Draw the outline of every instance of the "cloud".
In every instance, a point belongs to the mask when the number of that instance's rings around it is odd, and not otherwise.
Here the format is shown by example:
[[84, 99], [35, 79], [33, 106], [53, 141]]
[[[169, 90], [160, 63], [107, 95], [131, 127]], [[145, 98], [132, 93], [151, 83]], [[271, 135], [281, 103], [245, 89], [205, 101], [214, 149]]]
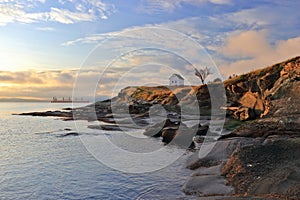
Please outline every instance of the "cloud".
[[113, 4], [107, 3], [102, 2], [104, 1], [98, 0], [79, 0], [74, 2], [73, 0], [68, 0], [62, 1], [64, 0], [59, 0], [60, 5], [64, 5], [68, 3], [68, 2], [72, 4], [77, 12], [78, 13], [85, 14], [89, 15], [94, 18], [93, 20], [99, 19], [103, 19], [103, 20], [107, 19], [109, 18], [107, 17], [116, 12], [115, 6]]
[[231, 0], [210, 0], [211, 3], [216, 4], [222, 5], [225, 4], [231, 4], [232, 3]]
[[104, 40], [108, 38], [113, 34], [109, 33], [107, 34], [96, 34], [88, 36], [82, 38], [78, 38], [74, 40], [67, 41], [61, 44], [63, 46], [71, 46], [77, 44], [92, 44], [99, 43], [99, 42]]
[[[62, 70], [38, 71], [34, 70], [10, 72], [11, 71], [0, 71], [0, 93], [2, 98], [12, 98], [17, 97], [28, 98], [49, 99], [54, 96], [61, 97], [65, 97], [72, 96], [75, 78], [79, 78], [76, 89], [77, 97], [92, 97], [95, 92], [98, 97], [110, 97], [115, 94], [121, 89], [130, 85], [167, 85], [169, 76], [177, 70], [181, 72], [188, 82], [192, 84], [199, 84], [199, 81], [193, 73], [193, 68], [183, 59], [167, 52], [162, 52], [150, 49], [131, 52], [119, 58], [102, 74], [104, 68], [100, 66], [95, 67], [95, 69], [82, 68], [79, 77], [77, 77], [78, 70]], [[227, 39], [225, 44], [220, 50], [219, 54], [223, 54], [227, 58], [218, 63], [224, 75], [229, 75], [233, 73], [242, 73], [257, 67], [264, 67], [300, 54], [300, 37], [291, 38], [286, 40], [280, 40], [273, 44], [267, 41], [270, 33], [263, 31], [255, 31], [251, 30], [230, 35]], [[87, 91], [91, 91], [90, 95]], [[111, 92], [115, 89], [114, 93]]]
[[50, 31], [54, 31], [56, 30], [52, 27], [38, 27], [35, 29], [42, 31], [47, 31], [52, 32]]
[[264, 53], [272, 51], [272, 49], [270, 45], [267, 40], [267, 31], [265, 30], [257, 31], [253, 30], [249, 30], [251, 31], [245, 31], [237, 34], [235, 33], [228, 37], [225, 43], [225, 46], [221, 48], [221, 51], [223, 55], [231, 57], [255, 57], [264, 54]]
[[[299, 5], [300, 7], [300, 2], [295, 3], [288, 2], [284, 3], [280, 1], [273, 1], [269, 4], [265, 3], [251, 5], [251, 8], [247, 3], [246, 9], [241, 9], [233, 7], [233, 11], [220, 14], [216, 14], [205, 16], [192, 17], [180, 19], [175, 21], [171, 21], [158, 24], [147, 24], [140, 27], [130, 27], [120, 31], [91, 35], [63, 43], [66, 45], [71, 45], [83, 43], [96, 43], [102, 41], [112, 35], [115, 35], [138, 28], [147, 27], [154, 27], [169, 28], [181, 32], [194, 39], [202, 45], [211, 50], [218, 48], [223, 45], [227, 37], [233, 33], [237, 33], [250, 30], [266, 30], [272, 32], [270, 40], [276, 41], [283, 38], [287, 39], [289, 38], [298, 36], [300, 23], [297, 19], [300, 18], [300, 12], [296, 12]], [[171, 10], [181, 6], [181, 4], [186, 3], [194, 5], [201, 5], [210, 1], [207, 0], [142, 0], [143, 5], [152, 4], [157, 5], [158, 9], [170, 8]], [[210, 0], [216, 3], [228, 4], [232, 2], [226, 0], [222, 1], [216, 0]], [[289, 16], [288, 12], [294, 13]], [[243, 7], [242, 2], [240, 6]]]
[[[50, 100], [54, 96], [61, 98], [64, 97], [68, 97], [72, 96], [75, 82], [79, 70], [52, 70], [44, 71], [30, 70], [25, 71], [18, 71], [14, 72], [8, 71], [0, 71], [0, 98], [20, 98], [33, 99]], [[79, 84], [76, 88], [76, 97], [73, 98], [79, 98], [83, 97], [92, 99], [95, 94], [89, 94], [85, 93], [91, 89], [91, 85], [96, 86], [98, 81], [101, 76], [100, 70], [84, 69], [80, 70], [80, 82], [76, 82]], [[98, 98], [107, 98], [111, 93], [111, 91], [114, 85], [115, 77], [119, 76], [112, 71], [107, 77], [102, 79], [105, 83], [105, 88], [97, 92]]]
[[266, 29], [272, 33], [272, 39], [279, 39], [292, 37], [296, 37], [299, 33], [299, 28], [300, 22], [296, 19], [300, 18], [300, 13], [298, 12], [298, 8], [300, 5], [300, 1], [295, 2], [295, 1], [275, 1], [268, 4], [261, 4], [252, 8], [247, 9], [243, 9], [233, 12], [226, 13], [221, 15], [211, 17], [212, 19], [215, 18], [214, 22], [220, 22], [224, 24], [224, 26], [229, 27], [231, 26], [233, 29], [244, 30], [259, 30]]
[[92, 21], [96, 19], [96, 18], [93, 14], [77, 12], [73, 12], [65, 9], [53, 8], [51, 8], [51, 10], [47, 15], [50, 21], [53, 21], [58, 22], [64, 24], [71, 24], [82, 21]]
[[52, 70], [40, 72], [35, 70], [29, 70], [25, 71], [17, 71], [13, 72], [9, 71], [0, 71], [0, 84], [4, 84], [18, 87], [21, 86], [23, 87], [28, 86], [28, 87], [33, 86], [41, 87], [50, 86], [60, 86], [62, 85], [67, 86], [72, 86], [74, 80], [76, 76], [77, 71], [75, 70]]
[[[6, 1], [0, 1], [0, 26], [4, 26], [10, 23], [38, 23], [48, 21], [52, 21], [64, 24], [71, 24], [79, 22], [90, 21], [95, 21], [99, 19], [107, 19], [109, 15], [113, 14], [115, 11], [114, 5], [110, 4], [104, 3], [100, 0], [80, 0], [76, 1], [69, 0], [65, 1], [59, 0], [60, 6], [59, 8], [55, 7], [49, 7], [45, 0], [26, 0], [22, 1], [14, 0]], [[45, 6], [49, 10], [45, 12]]]
[[[273, 64], [294, 56], [299, 55], [299, 30], [300, 22], [296, 19], [300, 18], [300, 14], [297, 9], [300, 2], [296, 3], [276, 1], [271, 1], [264, 4], [256, 4], [249, 6], [245, 9], [235, 8], [234, 11], [208, 16], [193, 17], [157, 24], [147, 24], [141, 27], [132, 27], [121, 30], [121, 31], [90, 35], [70, 41], [65, 42], [64, 45], [99, 44], [112, 36], [117, 36], [121, 40], [113, 42], [110, 48], [118, 50], [127, 48], [128, 44], [122, 42], [122, 36], [130, 37], [127, 33], [132, 31], [136, 33], [131, 36], [136, 39], [132, 41], [132, 45], [159, 43], [163, 46], [174, 48], [186, 45], [180, 45], [181, 41], [169, 40], [173, 37], [166, 35], [147, 35], [142, 29], [151, 27], [164, 29], [169, 28], [187, 35], [206, 48], [225, 76], [231, 73], [243, 73], [256, 68]], [[177, 0], [173, 1], [164, 1], [164, 5], [158, 0], [152, 1], [153, 8], [156, 3], [158, 8], [173, 10], [187, 3], [195, 5], [200, 5], [209, 1], [181, 1]], [[188, 47], [185, 52], [192, 56], [194, 52]], [[135, 62], [145, 62], [141, 57]], [[219, 2], [220, 3], [230, 3], [229, 1]], [[145, 5], [149, 1], [143, 1]]]
[[273, 44], [268, 40], [271, 33], [264, 31], [255, 31], [251, 30], [232, 35], [228, 37], [226, 42], [222, 48], [220, 48], [220, 53], [226, 56], [227, 60], [221, 60], [220, 63], [222, 70], [224, 74], [229, 75], [233, 73], [239, 73], [239, 74], [256, 69], [257, 68], [262, 68], [285, 60], [300, 55], [300, 36], [298, 37], [290, 38], [286, 40], [278, 40]]
[[0, 71], [0, 88], [1, 98], [19, 98], [17, 97], [26, 98], [49, 99], [53, 96], [68, 96], [72, 95], [72, 91], [73, 85], [76, 75], [77, 70], [59, 70], [45, 71], [41, 72], [34, 70], [29, 70], [25, 71], [18, 71], [14, 72], [8, 71]]
[[3, 26], [9, 23], [15, 22], [28, 23], [32, 23], [37, 21], [38, 19], [43, 18], [43, 15], [40, 13], [26, 13], [24, 10], [24, 6], [20, 4], [0, 4], [0, 26]]
[[196, 6], [200, 6], [206, 3], [210, 3], [214, 4], [219, 5], [231, 4], [231, 0], [142, 0], [139, 10], [146, 13], [150, 14], [160, 12], [172, 12], [181, 7], [185, 4], [188, 4]]
[[[170, 22], [158, 24], [146, 24], [142, 26], [137, 26], [126, 28], [122, 30], [118, 31], [90, 35], [72, 40], [62, 43], [63, 46], [68, 46], [84, 44], [98, 44], [105, 40], [109, 39], [116, 36], [121, 38], [123, 36], [127, 33], [133, 32], [134, 36], [138, 41], [138, 38], [146, 38], [143, 34], [143, 28], [146, 28], [169, 29], [179, 33], [180, 34], [184, 34], [191, 38], [195, 40], [202, 41], [206, 40], [208, 39], [206, 35], [200, 33], [198, 27], [196, 26], [199, 26], [199, 21], [201, 21], [201, 19], [197, 17], [192, 17], [194, 18], [190, 18], [174, 21], [175, 22]], [[154, 37], [150, 36], [149, 40]], [[140, 33], [139, 35], [137, 32], [138, 30]]]
[[[92, 42], [101, 44], [98, 48], [94, 50], [88, 60], [89, 62], [94, 61], [91, 65], [105, 66], [109, 65], [112, 60], [123, 58], [120, 60], [124, 63], [118, 63], [120, 69], [121, 68], [139, 64], [139, 65], [146, 64], [150, 62], [155, 63], [163, 63], [172, 67], [182, 68], [185, 64], [177, 67], [176, 58], [185, 59], [197, 65], [203, 65], [211, 62], [204, 50], [193, 38], [204, 39], [196, 31], [192, 30], [188, 32], [193, 39], [190, 38], [182, 33], [167, 28], [162, 25], [151, 26], [145, 25], [147, 26], [129, 28], [121, 31], [89, 36], [64, 43], [63, 45], [72, 45]], [[174, 56], [170, 59], [164, 55], [166, 52]], [[151, 49], [161, 50], [158, 53], [151, 52]], [[131, 53], [135, 54], [133, 58], [127, 58]], [[97, 64], [96, 60], [101, 61], [101, 64]], [[137, 50], [143, 50], [141, 55], [137, 55], [141, 53]], [[107, 41], [102, 43], [101, 42], [107, 39]], [[115, 36], [117, 37], [110, 37]]]
[[95, 94], [97, 98], [111, 97], [117, 94], [119, 90], [131, 85], [167, 85], [169, 76], [173, 73], [181, 72], [186, 79], [190, 82], [194, 79], [194, 84], [198, 84], [199, 80], [193, 75], [193, 70], [184, 68], [189, 64], [184, 59], [172, 54], [172, 53], [148, 49], [150, 50], [141, 50], [134, 52], [130, 52], [119, 58], [109, 67], [104, 72], [104, 66], [95, 66], [94, 69], [83, 67], [79, 70], [53, 70], [43, 71], [31, 70], [10, 72], [12, 71], [0, 71], [0, 98], [31, 98], [48, 100], [54, 96], [61, 97], [67, 97], [72, 96], [75, 81], [77, 80], [75, 90], [76, 97], [90, 97], [90, 100]]
[[[14, 78], [8, 75], [4, 74], [5, 75], [0, 75], [0, 81], [3, 82], [12, 81], [13, 79]], [[1, 73], [0, 72], [0, 74], [1, 74]]]

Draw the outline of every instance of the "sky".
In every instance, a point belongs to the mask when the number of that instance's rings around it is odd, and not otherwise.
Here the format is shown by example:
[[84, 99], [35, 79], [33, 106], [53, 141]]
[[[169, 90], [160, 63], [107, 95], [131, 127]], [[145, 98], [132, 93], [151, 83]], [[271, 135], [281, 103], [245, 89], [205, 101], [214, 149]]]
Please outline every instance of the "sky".
[[186, 77], [186, 83], [194, 85], [201, 83], [193, 74], [193, 67], [200, 69], [204, 66], [212, 67], [213, 75], [207, 80], [212, 80], [220, 76], [225, 79], [232, 74], [242, 74], [258, 68], [262, 68], [295, 56], [299, 56], [300, 50], [300, 13], [298, 9], [300, 5], [300, 1], [291, 0], [175, 0], [36, 0], [0, 0], [0, 98], [49, 99], [54, 96], [61, 97], [74, 95], [88, 97], [106, 98], [116, 94], [119, 90], [129, 85], [167, 85], [169, 76], [173, 73], [178, 73]]

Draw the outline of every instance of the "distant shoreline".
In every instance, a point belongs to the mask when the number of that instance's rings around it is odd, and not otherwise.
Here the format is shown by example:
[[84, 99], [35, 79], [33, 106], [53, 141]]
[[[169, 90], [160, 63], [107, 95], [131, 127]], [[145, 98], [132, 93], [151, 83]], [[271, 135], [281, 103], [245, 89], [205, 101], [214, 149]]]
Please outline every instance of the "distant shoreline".
[[26, 99], [0, 99], [0, 102], [7, 103], [11, 102], [14, 103], [21, 103], [19, 102], [25, 103], [23, 102], [27, 103], [25, 102], [32, 103], [42, 103], [51, 102], [46, 100], [42, 100]]

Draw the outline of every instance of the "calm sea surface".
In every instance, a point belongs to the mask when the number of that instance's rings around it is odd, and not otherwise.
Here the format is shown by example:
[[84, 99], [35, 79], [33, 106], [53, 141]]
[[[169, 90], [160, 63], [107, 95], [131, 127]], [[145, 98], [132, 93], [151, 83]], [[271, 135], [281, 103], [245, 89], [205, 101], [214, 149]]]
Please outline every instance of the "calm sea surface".
[[[191, 172], [184, 168], [184, 162], [189, 153], [186, 154], [176, 162], [165, 168], [151, 173], [133, 174], [126, 173], [111, 169], [94, 158], [86, 149], [82, 143], [80, 137], [72, 136], [60, 137], [67, 133], [66, 129], [76, 132], [75, 122], [71, 121], [63, 121], [56, 118], [48, 117], [40, 117], [20, 116], [12, 115], [12, 113], [18, 113], [35, 111], [58, 110], [64, 107], [69, 107], [72, 105], [43, 103], [0, 103], [0, 199], [181, 199], [185, 198], [180, 189]], [[117, 140], [120, 138], [126, 144], [137, 151], [142, 151], [144, 147], [123, 137], [121, 132], [103, 132], [103, 134], [108, 134]], [[163, 145], [158, 139], [150, 138], [146, 141], [151, 146]], [[86, 129], [86, 137], [97, 137], [93, 134], [93, 130]], [[169, 150], [180, 151], [186, 151], [171, 146]], [[81, 120], [81, 126], [86, 127], [89, 123]]]

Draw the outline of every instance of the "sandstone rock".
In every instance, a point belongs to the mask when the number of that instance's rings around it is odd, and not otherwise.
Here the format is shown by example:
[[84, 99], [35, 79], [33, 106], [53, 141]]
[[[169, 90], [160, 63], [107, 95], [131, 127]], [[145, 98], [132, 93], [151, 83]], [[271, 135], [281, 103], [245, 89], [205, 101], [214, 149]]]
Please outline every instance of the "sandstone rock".
[[267, 106], [269, 105], [267, 101], [268, 100], [263, 100], [259, 98], [256, 101], [256, 102], [253, 109], [254, 109], [255, 115], [258, 117], [262, 116], [262, 115], [266, 110], [267, 108], [268, 110]]
[[[234, 107], [239, 106], [243, 108], [246, 107], [251, 109], [255, 113], [246, 114], [249, 113], [245, 110], [236, 113], [232, 113], [233, 117], [244, 120], [253, 119], [266, 116], [270, 110], [270, 106], [272, 106], [272, 101], [288, 97], [295, 90], [295, 83], [300, 80], [300, 56], [286, 61], [269, 67], [264, 69], [255, 71], [224, 82], [229, 106]], [[299, 87], [296, 94], [299, 96]], [[242, 116], [240, 117], [241, 112]], [[254, 117], [251, 115], [254, 114]]]
[[241, 99], [240, 102], [244, 108], [245, 107], [252, 108], [252, 110], [255, 106], [257, 101], [258, 95], [259, 94], [255, 94], [251, 92], [246, 92]]
[[[246, 92], [242, 98], [241, 98], [240, 102], [242, 106], [243, 107], [245, 107], [249, 108], [255, 112], [251, 114], [255, 114], [256, 115], [251, 117], [255, 118], [258, 117], [265, 111], [265, 101], [260, 98], [262, 97], [259, 97], [258, 93]], [[248, 119], [243, 119], [245, 120], [250, 119], [252, 118], [246, 118]]]
[[246, 107], [240, 107], [240, 108], [236, 110], [233, 114], [233, 116], [236, 120], [237, 119], [241, 121], [245, 121], [248, 120], [255, 119], [255, 115], [256, 117], [254, 110], [250, 108]]
[[223, 139], [233, 137], [239, 137], [266, 138], [272, 135], [291, 136], [299, 136], [300, 134], [300, 122], [299, 117], [300, 115], [295, 115], [297, 116], [292, 116], [288, 118], [277, 118], [279, 117], [268, 118], [256, 120], [250, 123], [245, 124], [237, 128], [230, 133], [231, 134], [221, 136], [219, 139]]

